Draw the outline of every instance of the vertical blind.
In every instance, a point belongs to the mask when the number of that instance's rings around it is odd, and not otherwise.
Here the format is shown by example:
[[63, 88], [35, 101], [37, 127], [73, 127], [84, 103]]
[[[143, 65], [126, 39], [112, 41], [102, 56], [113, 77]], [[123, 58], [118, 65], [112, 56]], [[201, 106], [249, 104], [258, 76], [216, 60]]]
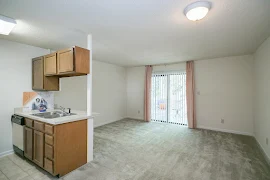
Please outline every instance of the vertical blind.
[[152, 77], [151, 100], [151, 120], [154, 121], [169, 123], [183, 125], [187, 126], [187, 118], [186, 95], [186, 72], [177, 72], [175, 73], [169, 73], [153, 74]]

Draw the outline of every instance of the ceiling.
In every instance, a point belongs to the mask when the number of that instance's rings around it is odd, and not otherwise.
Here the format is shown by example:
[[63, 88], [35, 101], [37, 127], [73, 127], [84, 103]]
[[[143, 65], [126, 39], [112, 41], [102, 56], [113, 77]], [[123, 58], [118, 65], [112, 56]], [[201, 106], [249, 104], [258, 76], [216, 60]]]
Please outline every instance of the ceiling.
[[212, 8], [207, 17], [200, 21], [196, 22], [189, 21], [183, 14], [184, 7], [196, 0], [101, 0], [4, 0], [0, 0], [0, 14], [14, 18], [18, 24], [9, 36], [0, 35], [1, 38], [45, 48], [57, 50], [75, 45], [82, 46], [86, 46], [86, 37], [88, 33], [92, 34], [93, 40], [93, 59], [123, 66], [136, 66], [150, 64], [159, 64], [220, 57], [249, 54], [253, 53], [258, 47], [270, 34], [270, 0], [210, 0], [212, 3]]

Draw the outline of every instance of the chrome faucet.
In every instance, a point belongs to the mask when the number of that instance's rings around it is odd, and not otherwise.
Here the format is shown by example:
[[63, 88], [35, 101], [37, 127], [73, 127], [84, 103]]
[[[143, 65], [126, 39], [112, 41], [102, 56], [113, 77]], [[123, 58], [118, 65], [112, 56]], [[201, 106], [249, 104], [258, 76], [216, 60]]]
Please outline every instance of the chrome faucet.
[[62, 115], [70, 115], [71, 113], [71, 108], [67, 108], [68, 110], [68, 112], [65, 112], [65, 108], [61, 106], [60, 107], [61, 112], [62, 110]]
[[65, 113], [65, 108], [61, 106], [60, 107], [60, 111], [61, 109], [63, 116]]

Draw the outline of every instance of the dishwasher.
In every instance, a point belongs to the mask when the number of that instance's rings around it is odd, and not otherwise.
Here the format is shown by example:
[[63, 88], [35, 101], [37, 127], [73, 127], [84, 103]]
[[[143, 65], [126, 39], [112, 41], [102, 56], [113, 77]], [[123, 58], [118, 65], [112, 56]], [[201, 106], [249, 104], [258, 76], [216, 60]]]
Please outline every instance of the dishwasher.
[[14, 152], [22, 156], [24, 156], [24, 126], [25, 124], [24, 117], [16, 115], [12, 115], [11, 119], [12, 125], [12, 134], [13, 148]]

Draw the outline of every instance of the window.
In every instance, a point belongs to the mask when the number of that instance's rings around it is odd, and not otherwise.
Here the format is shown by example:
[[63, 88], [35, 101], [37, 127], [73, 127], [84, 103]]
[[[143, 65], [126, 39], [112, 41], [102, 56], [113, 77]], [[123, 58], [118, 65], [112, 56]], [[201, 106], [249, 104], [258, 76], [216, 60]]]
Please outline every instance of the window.
[[186, 72], [178, 72], [176, 73], [169, 73], [153, 74], [152, 77], [151, 101], [151, 117], [152, 121], [164, 122], [169, 123], [183, 125], [187, 126], [187, 118], [186, 95]]

